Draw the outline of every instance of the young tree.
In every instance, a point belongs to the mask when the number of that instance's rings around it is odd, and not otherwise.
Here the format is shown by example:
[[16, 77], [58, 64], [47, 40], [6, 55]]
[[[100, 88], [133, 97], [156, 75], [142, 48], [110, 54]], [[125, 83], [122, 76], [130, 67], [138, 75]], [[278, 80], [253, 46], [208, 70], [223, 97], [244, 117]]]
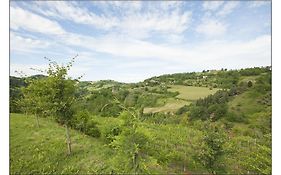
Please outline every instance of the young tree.
[[115, 158], [115, 162], [112, 162], [116, 165], [118, 173], [133, 173], [131, 174], [147, 173], [147, 166], [154, 163], [151, 157], [148, 156], [146, 152], [148, 149], [148, 144], [150, 140], [148, 135], [139, 126], [139, 112], [132, 108], [127, 108], [121, 105], [120, 105], [124, 110], [120, 115], [120, 117], [123, 121], [122, 131], [119, 135], [115, 137], [115, 139], [110, 145], [114, 147], [118, 152], [117, 156]]
[[198, 153], [197, 160], [198, 158], [201, 163], [201, 164], [207, 168], [209, 172], [213, 174], [221, 173], [223, 173], [218, 171], [223, 171], [223, 167], [221, 162], [220, 161], [224, 153], [223, 144], [225, 143], [226, 139], [226, 135], [223, 130], [213, 122], [207, 121], [205, 121], [204, 125], [204, 137], [202, 147]]
[[49, 62], [49, 66], [47, 70], [38, 70], [43, 73], [47, 73], [48, 77], [36, 79], [29, 83], [28, 87], [23, 90], [24, 98], [22, 102], [27, 107], [29, 111], [36, 115], [37, 123], [39, 127], [38, 114], [42, 114], [47, 112], [53, 116], [61, 124], [65, 126], [66, 130], [67, 145], [68, 149], [68, 154], [72, 153], [71, 152], [71, 141], [70, 137], [69, 128], [71, 124], [71, 120], [74, 114], [74, 111], [72, 107], [75, 99], [75, 91], [77, 82], [80, 77], [76, 80], [70, 79], [72, 78], [68, 77], [68, 73], [74, 62], [76, 55], [66, 66], [57, 64], [57, 63], [46, 58]]
[[[69, 71], [73, 64], [75, 59], [78, 56], [75, 56], [66, 66], [62, 65], [59, 65], [55, 62], [48, 59], [49, 63], [49, 67], [47, 70], [48, 78], [47, 76], [46, 88], [50, 90], [48, 97], [50, 102], [49, 105], [51, 111], [54, 116], [59, 123], [65, 126], [66, 130], [67, 145], [68, 149], [68, 154], [71, 154], [71, 141], [70, 137], [69, 128], [71, 124], [71, 120], [74, 114], [74, 111], [72, 107], [73, 103], [74, 103], [75, 97], [76, 81], [67, 76]], [[80, 76], [79, 79], [81, 78]]]
[[30, 113], [34, 115], [36, 119], [36, 124], [39, 129], [39, 116], [42, 116], [45, 110], [46, 112], [48, 104], [49, 103], [48, 99], [49, 91], [46, 86], [46, 78], [41, 78], [39, 79], [27, 79], [26, 81], [28, 84], [28, 86], [21, 89], [23, 96], [24, 97], [18, 101], [20, 102], [18, 102], [21, 107], [26, 113]]

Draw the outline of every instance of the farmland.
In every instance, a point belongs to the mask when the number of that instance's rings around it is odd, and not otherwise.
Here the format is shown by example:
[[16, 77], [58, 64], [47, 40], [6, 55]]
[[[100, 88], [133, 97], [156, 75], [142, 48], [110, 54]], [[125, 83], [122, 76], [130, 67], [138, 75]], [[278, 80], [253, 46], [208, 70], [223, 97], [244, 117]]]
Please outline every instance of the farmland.
[[173, 85], [169, 90], [169, 91], [174, 92], [179, 92], [179, 95], [175, 97], [182, 99], [190, 101], [194, 101], [200, 99], [198, 98], [203, 98], [209, 95], [213, 94], [220, 89], [216, 88], [212, 88], [212, 89], [205, 87], [187, 86], [177, 85]]

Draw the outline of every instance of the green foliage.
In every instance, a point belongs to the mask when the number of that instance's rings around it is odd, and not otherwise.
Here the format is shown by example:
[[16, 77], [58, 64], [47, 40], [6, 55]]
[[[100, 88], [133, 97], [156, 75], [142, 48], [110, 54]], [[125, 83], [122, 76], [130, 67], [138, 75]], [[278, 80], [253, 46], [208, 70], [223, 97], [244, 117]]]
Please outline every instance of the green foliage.
[[141, 118], [139, 118], [143, 121], [155, 124], [179, 124], [181, 121], [181, 116], [175, 115], [170, 113], [164, 114], [166, 113], [146, 113], [148, 114], [143, 114]]
[[82, 108], [86, 109], [87, 110], [92, 114], [104, 116], [104, 117], [113, 116], [117, 117], [120, 113], [122, 110], [119, 106], [114, 103], [113, 102], [115, 98], [122, 99], [126, 98], [124, 96], [126, 93], [126, 91], [119, 91], [118, 94], [114, 95], [110, 89], [101, 89], [97, 91], [94, 91], [90, 96], [86, 98], [86, 100], [83, 99], [76, 102], [75, 107], [78, 110]]
[[136, 105], [137, 104], [138, 96], [139, 95], [131, 93], [125, 98], [124, 103], [126, 107], [132, 107]]
[[224, 160], [226, 164], [230, 165], [230, 170], [227, 170], [231, 173], [248, 174], [271, 174], [271, 134], [267, 134], [263, 136], [265, 140], [261, 142], [255, 138], [254, 138], [247, 136], [238, 136], [231, 139], [226, 145], [225, 149], [229, 150], [228, 151], [228, 155], [230, 156], [226, 156]]
[[73, 80], [69, 79], [65, 79], [66, 73], [64, 68], [60, 68], [62, 69], [55, 70], [59, 72], [54, 72], [48, 77], [49, 81], [48, 85], [47, 83], [47, 88], [51, 89], [49, 101], [50, 99], [51, 103], [50, 108], [52, 113], [56, 118], [59, 123], [69, 125], [72, 118], [74, 114], [74, 109], [73, 111], [72, 105], [75, 99], [74, 92], [75, 94], [75, 83]]
[[98, 123], [92, 120], [91, 121], [90, 114], [88, 111], [78, 111], [74, 116], [71, 121], [71, 126], [76, 129], [90, 136], [95, 137], [99, 137], [101, 136], [101, 132], [97, 126]]
[[[53, 118], [42, 118], [41, 129], [35, 128], [30, 118], [23, 115], [11, 115], [11, 173], [76, 174], [121, 174], [204, 174], [208, 173], [217, 174], [271, 174], [271, 73], [268, 68], [240, 70], [208, 70], [203, 72], [166, 75], [152, 78], [139, 83], [125, 84], [112, 81], [84, 82], [79, 82], [66, 77], [71, 64], [62, 67], [54, 63], [50, 63], [49, 77], [35, 77], [28, 79], [29, 83], [24, 85], [16, 81], [14, 87], [10, 89], [12, 98], [11, 104], [14, 111], [20, 106], [20, 111], [39, 114], [43, 116], [55, 116], [55, 120], [71, 127], [70, 132], [73, 145], [73, 155], [67, 157], [64, 153], [65, 141], [63, 128], [53, 122]], [[222, 89], [211, 95], [198, 99], [198, 94], [210, 94], [209, 88], [217, 87]], [[196, 100], [178, 99], [180, 95], [192, 93]], [[250, 80], [252, 85], [248, 86]], [[170, 92], [176, 89], [179, 91]]]
[[66, 155], [65, 142], [65, 128], [59, 125], [49, 118], [42, 118], [40, 123], [41, 127], [39, 130], [33, 123], [33, 117], [20, 114], [11, 114], [10, 123], [10, 173], [13, 174], [108, 174], [111, 172], [106, 165], [110, 165], [111, 149], [104, 146], [104, 143], [98, 139], [82, 134], [78, 131], [74, 130], [70, 130], [70, 132], [73, 144], [73, 151], [71, 156]]
[[97, 123], [91, 120], [90, 119], [87, 123], [85, 131], [85, 135], [86, 134], [93, 137], [97, 137], [97, 138], [101, 136], [101, 132], [97, 126]]
[[88, 111], [78, 111], [74, 116], [72, 119], [71, 124], [73, 128], [74, 126], [74, 128], [83, 132], [87, 131], [86, 130], [88, 121], [89, 121], [90, 115]]
[[27, 85], [23, 78], [21, 78], [10, 76], [10, 112], [15, 112], [17, 113], [22, 112], [21, 107], [19, 103], [19, 102], [22, 97], [22, 95], [21, 88], [26, 86]]
[[176, 113], [178, 115], [184, 114], [184, 113], [188, 111], [188, 107], [189, 106], [185, 105], [184, 106], [178, 109]]
[[[118, 163], [117, 165], [118, 169], [117, 173], [135, 173], [133, 174], [142, 173], [148, 173], [146, 167], [149, 162], [145, 162], [150, 159], [148, 155], [146, 155], [146, 151], [148, 148], [149, 137], [142, 130], [138, 125], [139, 125], [139, 121], [137, 113], [134, 111], [127, 111], [121, 113], [120, 117], [123, 121], [122, 131], [111, 144], [114, 148], [118, 151], [116, 160], [119, 160], [120, 155], [123, 159], [123, 161]], [[123, 167], [122, 170], [119, 168]]]
[[190, 118], [191, 120], [195, 119], [199, 119], [203, 120], [210, 119], [213, 121], [215, 121], [223, 117], [227, 114], [228, 110], [228, 108], [226, 102], [228, 102], [229, 98], [229, 95], [227, 91], [217, 91], [216, 93], [207, 97], [206, 98], [197, 100], [195, 105], [191, 105], [189, 111], [190, 109]]
[[248, 81], [247, 85], [248, 85], [249, 88], [253, 86], [253, 85], [252, 81]]
[[121, 133], [122, 129], [121, 131], [121, 126], [114, 124], [109, 123], [109, 124], [104, 127], [103, 130], [102, 134], [103, 138], [107, 144], [109, 144], [113, 141], [115, 140], [116, 136], [117, 136]]
[[48, 113], [50, 112], [49, 107], [51, 105], [50, 98], [50, 89], [48, 89], [47, 83], [49, 82], [48, 79], [44, 78], [42, 79], [36, 79], [31, 81], [27, 87], [22, 87], [21, 92], [22, 90], [23, 98], [17, 103], [19, 103], [22, 109], [22, 111], [33, 114], [43, 116], [44, 113]]
[[226, 139], [226, 135], [221, 127], [215, 124], [207, 121], [206, 123], [205, 121], [204, 132], [204, 139], [203, 145], [197, 157], [202, 164], [208, 169], [210, 173], [219, 174], [223, 172], [224, 170], [223, 164], [221, 162], [221, 158], [224, 154], [223, 145], [225, 143]]
[[245, 122], [243, 123], [247, 122], [247, 119], [245, 115], [241, 114], [237, 114], [233, 112], [228, 112], [226, 116], [226, 120], [228, 120], [230, 122]]

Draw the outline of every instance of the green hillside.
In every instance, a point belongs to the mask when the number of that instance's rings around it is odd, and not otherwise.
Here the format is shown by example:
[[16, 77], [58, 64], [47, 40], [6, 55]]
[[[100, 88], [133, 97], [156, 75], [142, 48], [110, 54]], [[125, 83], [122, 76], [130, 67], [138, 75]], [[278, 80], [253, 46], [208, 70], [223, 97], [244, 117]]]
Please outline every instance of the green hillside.
[[74, 151], [72, 156], [67, 156], [66, 152], [67, 152], [65, 145], [65, 129], [54, 122], [47, 119], [40, 119], [40, 129], [37, 128], [34, 121], [34, 116], [28, 116], [20, 114], [11, 114], [10, 119], [10, 174], [27, 174], [48, 173], [65, 174], [80, 173], [84, 174], [89, 173], [98, 173], [104, 168], [109, 152], [103, 145], [102, 141], [83, 134], [75, 130], [71, 130], [72, 142]]
[[[200, 174], [204, 173], [221, 174], [271, 174], [271, 71], [270, 67], [262, 67], [237, 70], [208, 70], [200, 72], [173, 74], [150, 78], [142, 82], [126, 84], [108, 80], [95, 82], [78, 82], [70, 94], [76, 99], [71, 107], [73, 113], [69, 113], [68, 124], [70, 131], [72, 146], [72, 153], [68, 155], [65, 135], [66, 129], [61, 120], [55, 116], [49, 108], [50, 104], [40, 98], [49, 96], [44, 87], [48, 82], [48, 77], [36, 79], [35, 83], [27, 84], [20, 78], [11, 77], [11, 93], [11, 105], [10, 128], [10, 169], [12, 174], [23, 173], [76, 174], [116, 174], [120, 173], [147, 174]], [[27, 101], [28, 92], [32, 94], [34, 90], [40, 93]], [[38, 117], [40, 128], [36, 124], [35, 112]], [[29, 107], [26, 102], [32, 102]], [[34, 100], [40, 101], [36, 104]]]

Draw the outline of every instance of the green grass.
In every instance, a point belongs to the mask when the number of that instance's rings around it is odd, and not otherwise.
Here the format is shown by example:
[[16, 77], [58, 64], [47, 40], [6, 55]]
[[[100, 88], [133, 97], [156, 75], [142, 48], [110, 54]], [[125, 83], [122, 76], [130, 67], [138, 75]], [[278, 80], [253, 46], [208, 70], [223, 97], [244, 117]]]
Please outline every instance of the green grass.
[[148, 107], [144, 108], [144, 113], [148, 113], [165, 112], [176, 112], [177, 110], [185, 105], [189, 105], [191, 102], [179, 99], [169, 98], [165, 99], [160, 99], [158, 103], [158, 104], [162, 104], [164, 106], [154, 107]]
[[250, 91], [248, 91], [246, 92], [241, 94], [237, 96], [235, 96], [235, 98], [228, 103], [229, 109], [229, 110], [238, 114], [252, 114], [258, 112], [259, 112], [265, 109], [265, 106], [257, 102], [259, 97], [261, 96], [261, 94]]
[[170, 89], [167, 90], [174, 92], [179, 92], [180, 94], [176, 97], [178, 98], [192, 101], [196, 100], [200, 98], [203, 98], [209, 95], [213, 94], [220, 89], [216, 88], [213, 88], [211, 91], [209, 88], [205, 87], [186, 86], [180, 85], [172, 85]]
[[157, 100], [157, 107], [148, 107], [144, 108], [144, 113], [148, 113], [167, 112], [176, 112], [177, 110], [185, 105], [189, 105], [191, 102], [196, 100], [200, 98], [203, 98], [211, 94], [213, 94], [218, 90], [220, 89], [216, 88], [215, 88], [211, 90], [209, 88], [205, 87], [184, 86], [182, 86], [184, 85], [172, 85], [168, 90], [172, 92], [179, 92], [180, 94], [174, 98], [162, 98]]
[[[34, 116], [28, 116], [21, 114], [11, 114], [10, 119], [10, 173], [13, 174], [97, 174], [104, 173], [109, 174], [111, 169], [111, 158], [115, 155], [114, 150], [107, 147], [101, 138], [98, 139], [87, 136], [75, 130], [70, 131], [72, 143], [72, 154], [68, 157], [65, 136], [65, 128], [59, 125], [50, 119], [40, 118], [40, 128], [37, 128]], [[180, 125], [156, 125], [143, 122], [139, 126], [147, 131], [153, 140], [150, 146], [153, 151], [149, 154], [159, 159], [157, 172], [166, 173], [182, 173], [184, 164], [187, 170], [194, 172], [201, 172], [203, 167], [192, 161], [193, 147], [189, 144], [194, 144], [203, 138], [201, 131], [196, 130]], [[112, 124], [120, 124], [121, 120], [117, 118], [105, 117], [99, 117], [93, 116], [93, 120], [98, 121], [100, 129]]]
[[241, 82], [245, 82], [252, 81], [254, 83], [258, 77], [261, 77], [257, 75], [258, 76], [241, 76], [239, 82], [240, 83]]
[[42, 173], [70, 174], [77, 173], [81, 174], [90, 173], [98, 173], [102, 172], [106, 164], [105, 162], [107, 155], [110, 151], [105, 147], [101, 140], [90, 137], [74, 130], [71, 130], [72, 149], [73, 151], [71, 156], [67, 156], [67, 149], [65, 139], [65, 128], [47, 119], [40, 118], [40, 128], [36, 127], [34, 116], [28, 116], [17, 114], [11, 114], [10, 121], [10, 173], [13, 174], [19, 173], [23, 174]]

